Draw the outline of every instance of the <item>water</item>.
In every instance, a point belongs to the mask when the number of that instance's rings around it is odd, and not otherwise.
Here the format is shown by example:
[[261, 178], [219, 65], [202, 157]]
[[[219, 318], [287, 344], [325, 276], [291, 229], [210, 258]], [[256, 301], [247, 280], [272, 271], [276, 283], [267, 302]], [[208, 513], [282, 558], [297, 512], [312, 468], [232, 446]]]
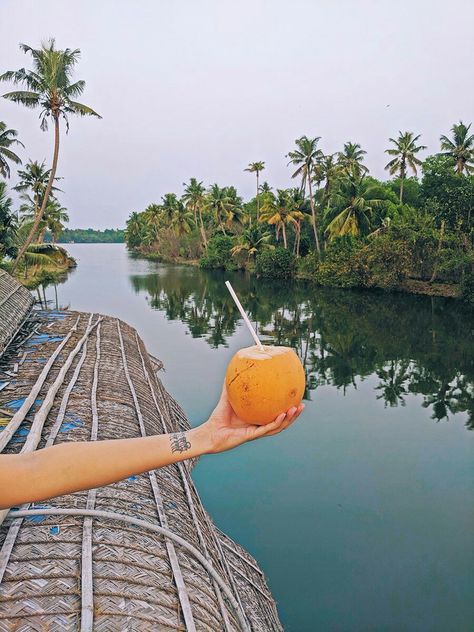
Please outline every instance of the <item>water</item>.
[[[305, 414], [287, 433], [241, 447], [232, 452], [202, 458], [194, 473], [203, 501], [218, 525], [255, 555], [266, 574], [286, 630], [294, 632], [333, 631], [342, 632], [465, 631], [474, 629], [473, 556], [474, 322], [473, 313], [454, 301], [378, 293], [322, 290], [305, 283], [288, 284], [263, 282], [237, 273], [229, 276], [264, 341], [293, 345], [305, 362], [308, 384]], [[228, 360], [238, 348], [252, 343], [223, 284], [226, 275], [129, 258], [122, 244], [68, 246], [80, 265], [58, 289], [60, 305], [117, 315], [137, 328], [150, 351], [165, 362], [164, 384], [181, 403], [194, 426], [206, 418], [218, 396]], [[48, 298], [55, 299], [52, 288], [47, 289]]]

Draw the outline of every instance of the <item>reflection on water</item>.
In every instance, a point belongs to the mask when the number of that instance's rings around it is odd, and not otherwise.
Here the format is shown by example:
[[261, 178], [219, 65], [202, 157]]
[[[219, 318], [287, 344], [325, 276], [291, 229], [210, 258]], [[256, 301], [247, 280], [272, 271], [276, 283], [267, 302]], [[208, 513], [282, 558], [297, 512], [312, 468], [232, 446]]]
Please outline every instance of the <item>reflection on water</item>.
[[[408, 398], [415, 394], [422, 395], [422, 404], [436, 421], [447, 420], [454, 413], [467, 412], [466, 428], [474, 429], [474, 338], [472, 328], [472, 313], [461, 305], [448, 300], [406, 296], [400, 302], [400, 296], [374, 292], [359, 292], [316, 289], [306, 283], [264, 282], [237, 273], [232, 279], [233, 285], [264, 343], [291, 346], [296, 350], [304, 365], [307, 379], [306, 399], [311, 399], [311, 392], [323, 385], [331, 385], [344, 391], [357, 387], [356, 377], [362, 380], [374, 374], [379, 379], [373, 394], [389, 407], [404, 406]], [[130, 275], [131, 285], [137, 293], [146, 292], [151, 308], [164, 312], [169, 320], [179, 320], [186, 324], [192, 336], [205, 338], [211, 347], [226, 346], [241, 318], [224, 284], [224, 274], [170, 266], [162, 274]]]

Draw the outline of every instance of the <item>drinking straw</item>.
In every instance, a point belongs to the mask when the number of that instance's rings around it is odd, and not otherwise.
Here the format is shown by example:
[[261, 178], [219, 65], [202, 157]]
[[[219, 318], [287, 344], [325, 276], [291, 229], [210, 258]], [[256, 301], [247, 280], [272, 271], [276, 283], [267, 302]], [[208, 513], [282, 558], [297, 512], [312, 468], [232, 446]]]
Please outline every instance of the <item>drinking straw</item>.
[[258, 337], [252, 325], [235, 292], [230, 282], [226, 280], [225, 284], [236, 304], [244, 321], [248, 328], [254, 340], [259, 347], [263, 350], [263, 346]]

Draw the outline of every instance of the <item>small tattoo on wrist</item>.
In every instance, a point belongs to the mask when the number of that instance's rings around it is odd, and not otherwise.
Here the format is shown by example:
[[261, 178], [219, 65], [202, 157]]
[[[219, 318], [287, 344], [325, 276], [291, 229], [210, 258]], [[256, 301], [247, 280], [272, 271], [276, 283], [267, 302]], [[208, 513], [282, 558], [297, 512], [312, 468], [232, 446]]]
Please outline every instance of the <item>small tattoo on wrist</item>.
[[180, 433], [175, 433], [170, 435], [171, 449], [172, 453], [178, 452], [181, 453], [186, 451], [191, 448], [191, 444], [188, 440], [186, 434], [182, 432], [178, 432]]

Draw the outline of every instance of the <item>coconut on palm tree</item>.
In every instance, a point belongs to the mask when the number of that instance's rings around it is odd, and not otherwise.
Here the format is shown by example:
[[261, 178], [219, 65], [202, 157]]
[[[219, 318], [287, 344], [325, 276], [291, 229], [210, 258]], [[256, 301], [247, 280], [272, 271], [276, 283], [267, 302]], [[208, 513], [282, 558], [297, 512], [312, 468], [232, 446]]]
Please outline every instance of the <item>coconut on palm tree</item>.
[[337, 187], [333, 195], [334, 210], [331, 214], [335, 215], [331, 220], [326, 229], [326, 233], [330, 239], [347, 235], [358, 237], [367, 235], [370, 231], [371, 221], [370, 217], [374, 210], [384, 202], [377, 198], [374, 186], [363, 176], [351, 173], [338, 181]]
[[25, 146], [17, 139], [17, 131], [12, 129], [7, 129], [6, 124], [2, 121], [0, 121], [0, 175], [6, 178], [10, 176], [10, 168], [7, 161], [10, 161], [16, 164], [21, 164], [21, 160], [17, 154], [9, 148], [13, 145]]
[[454, 160], [456, 172], [460, 174], [465, 172], [467, 175], [474, 172], [474, 134], [469, 134], [471, 123], [467, 127], [461, 120], [458, 124], [454, 124], [451, 129], [452, 133], [452, 140], [445, 135], [440, 136], [441, 145], [441, 149], [445, 151], [440, 154], [449, 156]]
[[250, 172], [256, 174], [256, 211], [257, 223], [259, 220], [259, 192], [260, 194], [259, 185], [259, 175], [265, 168], [265, 162], [261, 161], [257, 161], [255, 162], [249, 163], [248, 167], [244, 171]]
[[69, 125], [68, 118], [69, 114], [76, 114], [82, 116], [93, 116], [101, 118], [92, 108], [74, 100], [84, 92], [85, 82], [81, 80], [72, 83], [71, 79], [74, 68], [80, 56], [79, 49], [72, 50], [68, 48], [64, 50], [56, 50], [54, 38], [45, 43], [37, 50], [25, 44], [19, 45], [22, 51], [31, 55], [33, 62], [33, 70], [27, 70], [23, 68], [17, 71], [9, 71], [0, 76], [0, 81], [12, 82], [27, 89], [12, 91], [2, 96], [7, 99], [30, 108], [41, 107], [41, 128], [44, 132], [48, 127], [48, 119], [52, 120], [54, 127], [54, 147], [52, 165], [41, 205], [30, 232], [20, 250], [12, 268], [13, 272], [36, 234], [48, 201], [56, 174], [59, 154], [60, 126], [60, 119], [64, 119], [67, 131]]
[[197, 217], [199, 217], [199, 224], [202, 241], [205, 249], [207, 250], [207, 238], [204, 225], [202, 212], [203, 210], [205, 199], [205, 188], [202, 182], [198, 182], [196, 178], [191, 178], [189, 184], [182, 183], [185, 188], [182, 198], [185, 203], [193, 212], [196, 225], [197, 223]]
[[289, 163], [297, 166], [296, 171], [292, 174], [292, 178], [301, 177], [301, 189], [304, 194], [308, 185], [312, 217], [312, 223], [316, 247], [319, 256], [320, 254], [320, 247], [317, 229], [315, 203], [312, 188], [312, 180], [313, 170], [317, 161], [322, 157], [322, 152], [317, 147], [320, 137], [310, 139], [306, 135], [294, 141], [298, 149], [289, 152], [287, 156], [291, 159]]
[[342, 169], [345, 173], [352, 172], [360, 175], [368, 172], [368, 168], [362, 164], [365, 156], [367, 152], [361, 148], [361, 144], [357, 143], [348, 142], [344, 144], [344, 148], [342, 152], [338, 152], [338, 162]]
[[413, 132], [401, 132], [400, 130], [398, 139], [391, 138], [388, 140], [396, 146], [385, 150], [385, 153], [395, 157], [388, 162], [385, 168], [392, 175], [397, 175], [400, 179], [400, 187], [399, 200], [401, 205], [403, 201], [403, 185], [409, 168], [416, 176], [417, 172], [417, 166], [421, 166], [422, 162], [416, 155], [419, 151], [426, 149], [426, 146], [416, 144], [421, 135], [414, 136]]

